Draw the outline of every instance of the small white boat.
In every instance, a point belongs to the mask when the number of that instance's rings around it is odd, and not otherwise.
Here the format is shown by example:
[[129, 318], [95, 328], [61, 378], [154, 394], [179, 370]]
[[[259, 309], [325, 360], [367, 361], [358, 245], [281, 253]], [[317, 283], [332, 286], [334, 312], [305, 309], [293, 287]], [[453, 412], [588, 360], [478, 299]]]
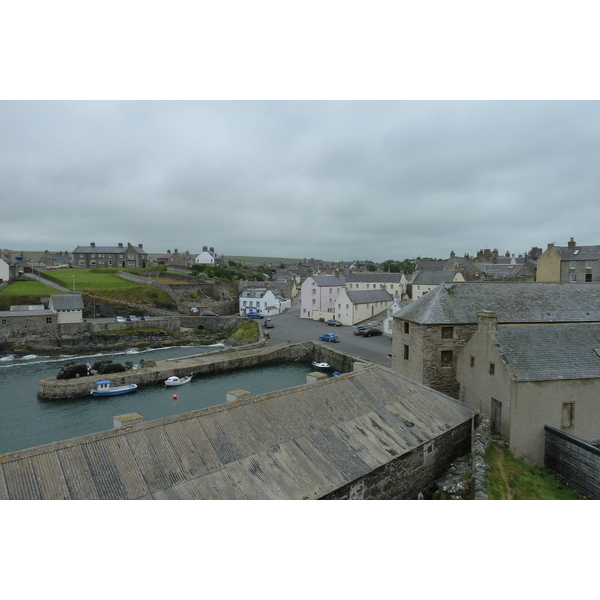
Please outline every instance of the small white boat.
[[314, 362], [314, 360], [311, 364], [314, 368], [321, 369], [330, 369], [330, 365], [328, 363], [324, 362]]
[[172, 376], [165, 380], [165, 386], [171, 387], [175, 386], [179, 386], [188, 383], [192, 380], [192, 375], [191, 375], [180, 378], [176, 376]]
[[104, 380], [98, 381], [96, 383], [97, 388], [91, 390], [91, 395], [98, 396], [109, 396], [122, 394], [135, 391], [139, 387], [135, 384], [130, 384], [118, 386], [111, 387], [110, 380]]

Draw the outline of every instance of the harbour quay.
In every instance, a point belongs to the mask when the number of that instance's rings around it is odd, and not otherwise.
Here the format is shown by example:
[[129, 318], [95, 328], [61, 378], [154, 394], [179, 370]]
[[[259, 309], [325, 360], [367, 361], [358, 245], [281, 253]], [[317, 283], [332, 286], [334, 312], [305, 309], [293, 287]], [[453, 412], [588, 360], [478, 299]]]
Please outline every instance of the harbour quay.
[[59, 400], [72, 399], [89, 396], [97, 381], [110, 379], [112, 386], [135, 384], [139, 387], [152, 386], [160, 383], [172, 376], [182, 377], [191, 374], [195, 376], [210, 375], [251, 367], [286, 362], [329, 362], [333, 371], [351, 372], [364, 363], [361, 359], [309, 342], [294, 344], [285, 343], [271, 346], [261, 341], [252, 345], [232, 348], [180, 358], [161, 361], [150, 367], [141, 365], [124, 372], [66, 379], [46, 378], [38, 381], [37, 397], [44, 400]]

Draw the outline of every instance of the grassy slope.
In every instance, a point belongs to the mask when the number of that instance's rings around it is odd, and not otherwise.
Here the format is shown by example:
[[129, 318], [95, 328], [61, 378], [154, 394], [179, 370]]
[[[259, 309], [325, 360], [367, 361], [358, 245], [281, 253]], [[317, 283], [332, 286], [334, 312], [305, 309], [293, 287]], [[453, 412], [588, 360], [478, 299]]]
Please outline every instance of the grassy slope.
[[486, 454], [486, 462], [491, 468], [486, 480], [489, 500], [575, 500], [582, 499], [579, 495], [570, 490], [548, 471], [534, 467], [516, 459], [505, 446], [500, 446], [496, 444], [491, 444]]

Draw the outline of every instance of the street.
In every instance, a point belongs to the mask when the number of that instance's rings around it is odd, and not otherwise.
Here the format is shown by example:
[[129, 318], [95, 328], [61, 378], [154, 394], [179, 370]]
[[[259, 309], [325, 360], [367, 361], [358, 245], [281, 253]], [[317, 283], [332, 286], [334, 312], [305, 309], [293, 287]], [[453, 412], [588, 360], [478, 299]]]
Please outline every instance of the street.
[[[391, 359], [388, 355], [392, 352], [391, 338], [385, 335], [366, 338], [362, 336], [354, 335], [354, 326], [330, 327], [321, 322], [300, 318], [300, 312], [299, 297], [292, 301], [292, 308], [281, 314], [271, 316], [274, 327], [264, 330], [270, 337], [273, 343], [295, 343], [310, 341], [327, 346], [335, 346], [332, 349], [363, 358], [370, 361], [387, 366], [391, 366]], [[329, 332], [335, 333], [339, 338], [339, 343], [324, 342], [319, 340], [319, 336]], [[373, 325], [376, 320], [378, 328], [386, 313], [365, 322]], [[263, 327], [265, 320], [258, 320], [259, 326]]]

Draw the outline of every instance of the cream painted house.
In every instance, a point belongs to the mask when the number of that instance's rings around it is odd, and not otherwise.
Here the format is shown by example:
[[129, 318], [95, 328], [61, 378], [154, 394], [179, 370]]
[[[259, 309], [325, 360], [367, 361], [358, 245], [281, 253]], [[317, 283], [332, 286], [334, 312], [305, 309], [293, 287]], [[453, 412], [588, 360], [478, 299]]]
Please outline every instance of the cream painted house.
[[548, 425], [591, 443], [600, 439], [600, 414], [598, 402], [600, 395], [600, 324], [578, 323], [563, 325], [548, 324], [499, 326], [494, 311], [480, 312], [478, 329], [464, 347], [457, 361], [457, 377], [460, 387], [459, 398], [472, 407], [490, 416], [493, 430], [501, 434], [508, 442], [511, 452], [519, 458], [540, 466], [544, 461], [544, 426]]
[[578, 246], [572, 237], [566, 247], [549, 244], [545, 252], [538, 258], [537, 263], [536, 282], [560, 283], [600, 283], [600, 246]]
[[406, 276], [402, 273], [382, 273], [372, 272], [364, 273], [360, 272], [350, 274], [345, 281], [346, 290], [350, 292], [361, 291], [385, 290], [393, 296], [398, 296], [404, 299], [407, 291], [407, 281]]
[[387, 311], [389, 307], [393, 304], [394, 298], [389, 292], [384, 289], [373, 289], [375, 290], [355, 291], [349, 291], [345, 290], [341, 292], [337, 300], [337, 304], [335, 318], [340, 321], [343, 325], [353, 325], [374, 317]]
[[57, 320], [58, 324], [69, 323], [82, 323], [84, 306], [81, 294], [58, 294], [50, 296], [49, 309], [57, 313]]
[[443, 283], [449, 283], [464, 282], [465, 280], [462, 274], [449, 271], [421, 271], [413, 276], [412, 283], [410, 287], [410, 295], [412, 300], [416, 300]]

